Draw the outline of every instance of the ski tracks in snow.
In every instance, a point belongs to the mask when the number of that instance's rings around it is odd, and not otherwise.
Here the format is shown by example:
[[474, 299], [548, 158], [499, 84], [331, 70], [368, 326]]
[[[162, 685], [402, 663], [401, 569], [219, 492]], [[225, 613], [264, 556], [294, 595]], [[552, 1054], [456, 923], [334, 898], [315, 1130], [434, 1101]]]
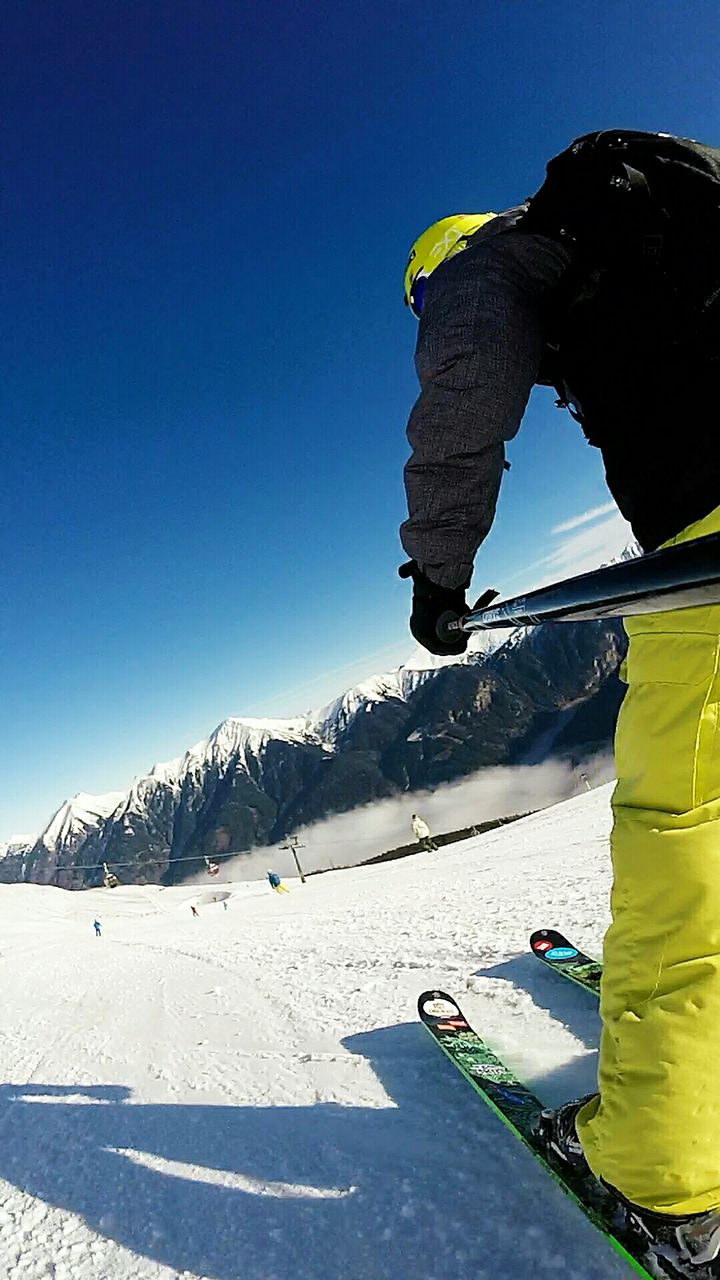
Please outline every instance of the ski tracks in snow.
[[[192, 888], [63, 894], [51, 889], [0, 900], [7, 950], [0, 960], [7, 1087], [0, 1096], [0, 1274], [10, 1280], [374, 1280], [455, 1280], [553, 1280], [558, 1271], [587, 1280], [617, 1280], [627, 1273], [544, 1174], [453, 1077], [415, 1020], [415, 1002], [421, 988], [446, 986], [549, 1101], [567, 1095], [569, 1083], [591, 1073], [598, 1014], [582, 993], [559, 991], [526, 950], [530, 929], [552, 923], [597, 949], [607, 911], [607, 795], [596, 793], [463, 844], [392, 863], [313, 877], [284, 896], [236, 887], [227, 905], [200, 903]], [[19, 954], [41, 918], [46, 941]], [[95, 911], [103, 921], [103, 939], [91, 936]]]

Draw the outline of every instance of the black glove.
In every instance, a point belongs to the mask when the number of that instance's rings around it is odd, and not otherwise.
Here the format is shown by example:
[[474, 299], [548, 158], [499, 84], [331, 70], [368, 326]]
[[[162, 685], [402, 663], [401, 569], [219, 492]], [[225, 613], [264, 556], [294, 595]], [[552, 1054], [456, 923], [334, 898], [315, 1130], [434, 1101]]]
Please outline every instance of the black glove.
[[445, 613], [457, 618], [466, 614], [468, 610], [465, 594], [469, 581], [457, 588], [445, 588], [434, 583], [423, 574], [415, 561], [411, 560], [399, 568], [399, 576], [413, 579], [413, 604], [410, 622], [410, 630], [415, 639], [430, 652], [443, 656], [465, 653], [469, 637], [463, 632], [455, 632], [450, 640], [442, 638], [437, 629], [438, 622]]

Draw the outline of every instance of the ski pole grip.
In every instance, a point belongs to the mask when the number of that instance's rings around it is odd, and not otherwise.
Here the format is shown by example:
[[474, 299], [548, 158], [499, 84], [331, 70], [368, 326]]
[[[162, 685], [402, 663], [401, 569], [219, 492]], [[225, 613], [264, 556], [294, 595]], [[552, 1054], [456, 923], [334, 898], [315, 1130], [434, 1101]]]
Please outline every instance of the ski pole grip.
[[446, 611], [437, 619], [436, 626], [436, 633], [439, 640], [444, 643], [453, 643], [462, 632], [462, 616], [450, 611]]
[[[436, 633], [441, 642], [450, 643], [456, 640], [459, 634], [464, 634], [464, 619], [469, 615], [459, 615], [451, 611], [445, 611], [438, 619], [436, 625]], [[493, 589], [487, 589], [478, 599], [473, 606], [471, 612], [475, 612], [487, 607], [492, 601], [496, 599], [499, 593]]]

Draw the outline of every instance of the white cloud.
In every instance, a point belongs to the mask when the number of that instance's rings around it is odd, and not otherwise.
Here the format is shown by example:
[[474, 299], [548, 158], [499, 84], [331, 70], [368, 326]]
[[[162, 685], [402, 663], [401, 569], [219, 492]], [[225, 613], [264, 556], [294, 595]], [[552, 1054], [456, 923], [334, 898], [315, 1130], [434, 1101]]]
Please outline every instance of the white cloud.
[[616, 504], [611, 501], [572, 518], [554, 527], [551, 531], [554, 534], [569, 532], [582, 525], [590, 522], [600, 517], [617, 511]]
[[552, 575], [556, 572], [565, 576], [575, 575], [590, 571], [620, 555], [633, 539], [632, 530], [620, 513], [615, 510], [613, 515], [562, 540], [547, 557], [548, 572]]
[[593, 515], [589, 513], [566, 522], [551, 532], [556, 535], [561, 532], [579, 529], [568, 537], [564, 537], [542, 558], [531, 563], [505, 582], [520, 582], [513, 589], [513, 595], [532, 591], [552, 583], [589, 572], [619, 557], [629, 544], [634, 541], [630, 526], [612, 504], [608, 509], [614, 513], [604, 520], [596, 519], [601, 507]]
[[[543, 808], [583, 792], [587, 781], [596, 787], [613, 777], [612, 754], [603, 752], [589, 758], [576, 767], [565, 761], [552, 759], [533, 765], [490, 767], [454, 783], [441, 785], [431, 791], [407, 793], [363, 806], [299, 829], [298, 856], [305, 871], [355, 865], [390, 849], [408, 844], [415, 840], [410, 825], [411, 814], [418, 811], [435, 833], [448, 832], [501, 817]], [[286, 878], [297, 875], [291, 853], [281, 845], [258, 847], [223, 864], [220, 880], [262, 879], [269, 868]]]

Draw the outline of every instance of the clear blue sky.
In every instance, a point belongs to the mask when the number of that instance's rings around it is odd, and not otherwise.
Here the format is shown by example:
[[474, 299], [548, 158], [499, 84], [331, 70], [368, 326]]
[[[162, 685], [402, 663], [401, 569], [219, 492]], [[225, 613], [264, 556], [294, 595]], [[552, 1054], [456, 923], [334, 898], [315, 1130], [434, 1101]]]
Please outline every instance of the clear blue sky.
[[[2, 346], [0, 701], [0, 837], [38, 829], [66, 795], [119, 789], [157, 760], [179, 754], [228, 714], [287, 714], [318, 704], [362, 675], [397, 664], [411, 647], [406, 628], [408, 591], [397, 579], [405, 422], [414, 397], [414, 324], [400, 302], [408, 244], [429, 222], [450, 212], [507, 208], [540, 185], [547, 158], [585, 130], [616, 125], [674, 132], [720, 143], [720, 13], [716, 1], [479, 0], [468, 6], [419, 0], [242, 4], [234, 0], [23, 0], [4, 8], [0, 58], [3, 258], [0, 315]], [[606, 501], [601, 468], [574, 425], [540, 392], [513, 447], [498, 522], [478, 563], [475, 585], [505, 587], [548, 542], [552, 527]]]

